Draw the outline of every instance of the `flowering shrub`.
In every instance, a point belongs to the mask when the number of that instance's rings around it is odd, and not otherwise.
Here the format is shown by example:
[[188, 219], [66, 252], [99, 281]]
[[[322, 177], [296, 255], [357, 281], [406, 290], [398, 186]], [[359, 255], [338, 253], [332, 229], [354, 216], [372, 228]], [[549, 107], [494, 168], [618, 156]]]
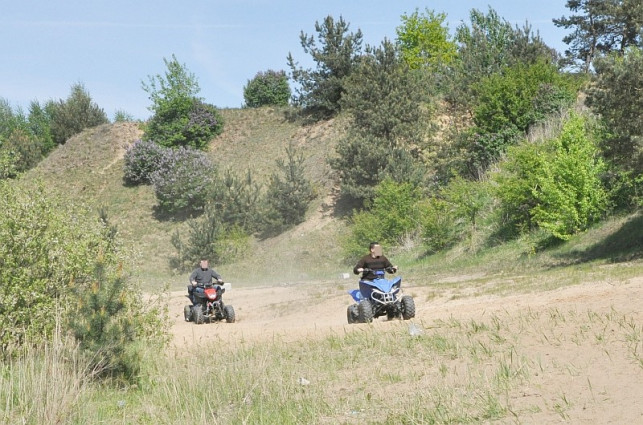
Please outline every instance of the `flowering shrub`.
[[182, 212], [192, 213], [201, 210], [205, 204], [207, 196], [210, 191], [215, 179], [216, 168], [203, 152], [191, 148], [182, 147], [175, 149], [163, 149], [157, 169], [152, 172], [150, 180], [154, 187], [159, 207], [164, 211], [169, 213]]
[[223, 131], [223, 119], [217, 110], [213, 105], [207, 104], [196, 98], [189, 99], [179, 98], [164, 103], [162, 107], [157, 108], [155, 113], [148, 123], [144, 138], [146, 140], [154, 141], [162, 146], [169, 147], [187, 146], [203, 150], [211, 139]]
[[208, 142], [215, 136], [219, 135], [223, 129], [223, 120], [221, 116], [213, 105], [207, 104], [197, 100], [194, 100], [192, 108], [188, 114], [188, 119], [183, 132], [186, 141], [189, 146], [201, 149], [207, 146]]
[[151, 183], [151, 174], [157, 169], [165, 148], [151, 141], [146, 141], [138, 140], [131, 146], [127, 150], [124, 158], [125, 162], [124, 169], [124, 179], [126, 183], [135, 185], [140, 184], [147, 184]]

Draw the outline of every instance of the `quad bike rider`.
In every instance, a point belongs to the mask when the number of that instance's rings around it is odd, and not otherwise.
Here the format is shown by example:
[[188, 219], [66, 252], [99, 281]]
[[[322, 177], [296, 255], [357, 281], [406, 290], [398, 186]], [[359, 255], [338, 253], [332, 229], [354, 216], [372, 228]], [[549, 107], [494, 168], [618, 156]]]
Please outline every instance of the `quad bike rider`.
[[[235, 313], [232, 306], [223, 304], [222, 296], [225, 290], [221, 276], [213, 269], [209, 268], [209, 264], [208, 259], [203, 257], [200, 262], [200, 266], [195, 269], [190, 276], [190, 283], [188, 286], [188, 294], [191, 304], [184, 307], [184, 316], [186, 321], [193, 321], [197, 324], [201, 324], [206, 321], [225, 320], [230, 323], [235, 322]], [[216, 280], [216, 284], [212, 283]]]
[[385, 279], [385, 271], [392, 274], [397, 271], [397, 267], [392, 265], [388, 259], [383, 255], [381, 246], [376, 242], [372, 242], [369, 247], [369, 254], [361, 258], [353, 269], [354, 274], [363, 273], [359, 282], [359, 289], [349, 291], [356, 303], [347, 307], [347, 319], [349, 324], [358, 322], [367, 323], [380, 316], [386, 315], [389, 320], [396, 318], [410, 319], [415, 316], [415, 307], [413, 298], [409, 296], [399, 297], [401, 290], [401, 276], [390, 280]]

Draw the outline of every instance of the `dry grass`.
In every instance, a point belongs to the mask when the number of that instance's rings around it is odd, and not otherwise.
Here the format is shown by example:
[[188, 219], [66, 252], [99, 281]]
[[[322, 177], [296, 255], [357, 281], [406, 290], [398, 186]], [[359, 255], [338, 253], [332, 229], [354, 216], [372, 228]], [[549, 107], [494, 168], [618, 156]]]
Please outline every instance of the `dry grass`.
[[[160, 220], [155, 213], [156, 198], [150, 186], [128, 187], [123, 184], [123, 156], [126, 148], [143, 135], [137, 123], [118, 123], [99, 126], [79, 134], [57, 149], [24, 179], [26, 184], [35, 179], [42, 179], [53, 190], [86, 203], [95, 209], [106, 207], [111, 221], [117, 226], [126, 249], [132, 251], [136, 276], [146, 288], [157, 287], [159, 282], [168, 283], [183, 282], [185, 277], [170, 269], [169, 258], [176, 253], [170, 241], [173, 233], [186, 227], [186, 222]], [[330, 168], [326, 159], [334, 152], [335, 143], [342, 130], [343, 120], [339, 119], [307, 126], [288, 119], [286, 109], [261, 108], [257, 109], [222, 109], [225, 122], [224, 133], [212, 142], [208, 153], [221, 169], [230, 169], [242, 176], [249, 169], [258, 181], [263, 182], [276, 170], [276, 159], [285, 157], [285, 148], [292, 143], [304, 152], [306, 171], [319, 196], [311, 212], [311, 221], [307, 227], [303, 226], [286, 235], [259, 242], [255, 246], [257, 251], [265, 253], [267, 260], [263, 269], [269, 274], [287, 270], [290, 276], [299, 276], [316, 268], [316, 253], [334, 249], [331, 245], [335, 225], [327, 227], [328, 206], [324, 204], [333, 187]], [[298, 249], [298, 262], [294, 264], [288, 256], [274, 257], [274, 253], [283, 251], [283, 247], [293, 242]], [[232, 272], [238, 268], [225, 269], [237, 281], [238, 276]], [[312, 233], [310, 242], [296, 242], [307, 237], [308, 233]], [[317, 226], [312, 221], [323, 218], [323, 225]], [[297, 269], [283, 266], [297, 264]], [[256, 269], [257, 274], [266, 273]]]

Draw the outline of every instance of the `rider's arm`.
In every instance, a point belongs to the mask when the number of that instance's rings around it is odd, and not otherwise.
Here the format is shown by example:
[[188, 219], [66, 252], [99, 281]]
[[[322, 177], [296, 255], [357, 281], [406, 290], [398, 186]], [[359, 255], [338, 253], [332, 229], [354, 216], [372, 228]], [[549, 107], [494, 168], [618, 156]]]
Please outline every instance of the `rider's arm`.
[[363, 272], [365, 265], [364, 259], [360, 259], [356, 265], [353, 270], [353, 273], [357, 275], [358, 274]]
[[387, 270], [392, 269], [394, 273], [395, 272], [397, 271], [397, 266], [392, 265], [392, 263], [387, 259], [389, 258], [384, 257], [385, 261], [385, 269]]
[[213, 279], [217, 281], [217, 283], [219, 283], [223, 282], [221, 275], [217, 273], [214, 269], [211, 269]]
[[194, 286], [198, 285], [197, 284], [196, 277], [197, 277], [197, 273], [198, 269], [195, 269], [191, 274], [189, 278], [190, 283]]

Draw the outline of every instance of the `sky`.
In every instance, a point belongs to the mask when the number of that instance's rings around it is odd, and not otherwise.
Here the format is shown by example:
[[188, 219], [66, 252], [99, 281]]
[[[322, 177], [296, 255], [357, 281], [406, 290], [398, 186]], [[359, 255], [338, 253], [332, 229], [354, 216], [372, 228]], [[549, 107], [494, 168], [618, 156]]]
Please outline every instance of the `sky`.
[[197, 79], [200, 89], [199, 95], [207, 102], [221, 108], [238, 108], [243, 106], [243, 88], [259, 71], [276, 70], [289, 71], [286, 58], [290, 52], [303, 68], [313, 68], [313, 63], [300, 45], [300, 32], [316, 36], [315, 25], [329, 15], [338, 20], [340, 16], [349, 24], [351, 32], [362, 30], [364, 44], [379, 45], [384, 38], [394, 40], [402, 15], [428, 9], [447, 15], [446, 22], [451, 33], [462, 23], [470, 24], [469, 13], [473, 8], [485, 12], [491, 7], [505, 20], [520, 26], [528, 22], [550, 47], [563, 52], [567, 46], [561, 41], [568, 31], [553, 26], [552, 19], [571, 14], [565, 7], [566, 0], [429, 0], [320, 0], [312, 2], [301, 0], [109, 0], [0, 0], [0, 95], [12, 108], [27, 111], [32, 100], [40, 103], [67, 98], [74, 84], [82, 83], [94, 102], [112, 119], [117, 111], [122, 111], [139, 120], [151, 117], [149, 94], [143, 90], [142, 83], [166, 71], [164, 60], [175, 56]]

